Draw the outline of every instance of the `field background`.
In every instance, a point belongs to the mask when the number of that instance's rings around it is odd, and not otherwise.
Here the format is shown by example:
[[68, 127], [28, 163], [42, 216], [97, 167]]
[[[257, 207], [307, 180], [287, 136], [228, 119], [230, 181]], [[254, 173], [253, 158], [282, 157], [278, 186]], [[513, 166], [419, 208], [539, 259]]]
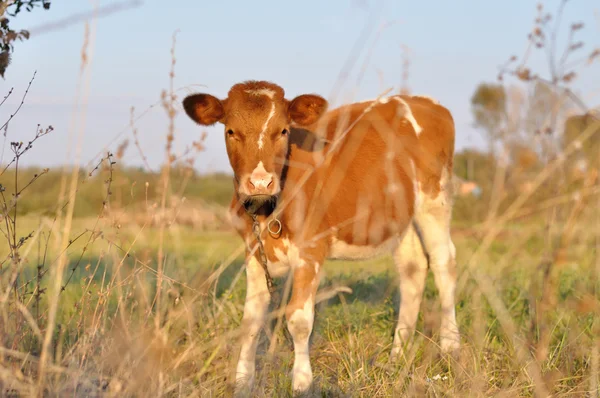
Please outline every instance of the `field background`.
[[[500, 73], [525, 87], [521, 92], [500, 82], [485, 82], [475, 88], [469, 108], [489, 147], [457, 151], [455, 158], [456, 193], [452, 231], [459, 272], [456, 305], [463, 346], [458, 356], [441, 357], [437, 345], [439, 303], [432, 275], [428, 277], [415, 338], [399, 364], [388, 360], [399, 305], [398, 279], [390, 256], [368, 261], [329, 261], [324, 265], [311, 348], [316, 397], [448, 396], [600, 396], [600, 188], [598, 172], [600, 161], [600, 124], [596, 109], [583, 107], [579, 96], [569, 89], [571, 69], [562, 67], [580, 47], [568, 48], [566, 59], [558, 53], [549, 58], [549, 78], [523, 66], [508, 63]], [[127, 159], [143, 156], [133, 119], [130, 134], [95, 162], [80, 166], [38, 167], [28, 145], [37, 148], [54, 139], [52, 129], [40, 125], [32, 134], [19, 133], [18, 141], [6, 140], [0, 179], [0, 223], [0, 396], [230, 396], [245, 293], [243, 242], [227, 222], [226, 209], [232, 194], [232, 175], [225, 173], [208, 173], [195, 167], [195, 160], [206, 154], [202, 137], [179, 155], [174, 152], [175, 127], [169, 124], [162, 142], [166, 160], [157, 168], [130, 165]], [[255, 396], [290, 396], [293, 347], [278, 322], [278, 303], [273, 303], [273, 316], [260, 342]], [[543, 22], [543, 16], [561, 11], [541, 9], [530, 39], [532, 46], [555, 31], [578, 32], [576, 20], [561, 27]], [[172, 122], [182, 96], [173, 90], [177, 50], [174, 35], [169, 89], [163, 92], [160, 104]], [[585, 48], [582, 67], [598, 66], [598, 48]], [[284, 293], [285, 279], [276, 280], [280, 293]]]

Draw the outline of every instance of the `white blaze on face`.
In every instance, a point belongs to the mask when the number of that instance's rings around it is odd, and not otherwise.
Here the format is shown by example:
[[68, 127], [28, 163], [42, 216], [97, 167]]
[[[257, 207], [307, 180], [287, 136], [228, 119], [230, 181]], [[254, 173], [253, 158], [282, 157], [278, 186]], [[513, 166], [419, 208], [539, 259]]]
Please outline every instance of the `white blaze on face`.
[[269, 123], [275, 114], [275, 103], [273, 100], [275, 93], [274, 91], [267, 88], [261, 88], [263, 89], [250, 90], [246, 90], [246, 92], [252, 95], [264, 95], [271, 99], [271, 108], [269, 113], [262, 127], [261, 133], [260, 133], [257, 144], [259, 149], [262, 149], [264, 145], [264, 136], [266, 133]]
[[263, 125], [262, 130], [259, 136], [258, 143], [258, 148], [262, 150], [264, 143], [264, 135], [265, 135], [270, 121], [273, 117], [275, 113], [275, 104], [272, 100], [271, 105], [271, 109], [269, 114], [264, 124]]
[[267, 188], [272, 179], [270, 175], [266, 170], [262, 161], [261, 160], [252, 172], [250, 176], [250, 181], [257, 189], [262, 188]]

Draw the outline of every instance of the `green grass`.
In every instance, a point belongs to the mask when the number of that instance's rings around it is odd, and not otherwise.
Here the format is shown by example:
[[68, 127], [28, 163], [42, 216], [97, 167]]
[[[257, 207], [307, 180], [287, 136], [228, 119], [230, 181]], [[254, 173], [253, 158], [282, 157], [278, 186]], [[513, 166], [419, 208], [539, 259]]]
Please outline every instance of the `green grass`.
[[[160, 199], [160, 172], [147, 171], [141, 168], [129, 167], [120, 167], [120, 160], [113, 168], [111, 187], [111, 202], [116, 206], [139, 210], [147, 203], [152, 203]], [[200, 174], [192, 168], [174, 166], [171, 175], [171, 188], [176, 196], [185, 196], [189, 200], [198, 200], [224, 206], [229, 204], [233, 190], [232, 185], [232, 176], [225, 173]], [[29, 188], [24, 193], [20, 198], [18, 212], [22, 215], [54, 214], [67, 201], [66, 197], [61, 203], [57, 201], [64, 180], [70, 181], [71, 169], [57, 167], [50, 169]], [[110, 174], [102, 168], [89, 175], [93, 167], [79, 171], [80, 184], [76, 196], [74, 214], [77, 218], [92, 217], [98, 214], [106, 195], [106, 182]], [[14, 192], [15, 170], [12, 166], [0, 176], [0, 183], [6, 190], [5, 197], [10, 198]], [[42, 174], [42, 169], [38, 167], [20, 167], [18, 178], [20, 182], [19, 187], [32, 180], [34, 176]], [[40, 194], [27, 194], [32, 190]]]
[[[598, 302], [600, 291], [594, 269], [594, 235], [584, 235], [570, 247], [567, 261], [557, 269], [557, 283], [551, 292], [556, 301], [552, 308], [540, 315], [534, 312], [540, 296], [533, 288], [541, 282], [540, 259], [544, 249], [540, 225], [512, 224], [504, 229], [477, 265], [477, 270], [486, 275], [515, 326], [516, 336], [506, 334], [505, 324], [478, 289], [478, 281], [466, 274], [466, 265], [481, 241], [481, 232], [458, 226], [453, 234], [458, 254], [459, 278], [462, 282], [457, 290], [457, 316], [464, 343], [459, 358], [442, 358], [437, 349], [438, 311], [437, 292], [432, 276], [428, 277], [415, 340], [404, 363], [390, 363], [389, 356], [398, 307], [397, 277], [390, 256], [368, 261], [326, 261], [321, 289], [335, 283], [352, 288], [352, 294], [341, 294], [318, 304], [311, 348], [311, 357], [318, 396], [488, 396], [503, 393], [513, 396], [532, 396], [534, 392], [532, 376], [515, 353], [514, 341], [536, 343], [542, 326], [551, 329], [549, 355], [539, 364], [549, 389], [557, 395], [580, 394], [590, 386], [593, 347], [598, 341], [598, 314], [581, 308], [587, 296]], [[67, 393], [74, 383], [82, 387], [93, 380], [102, 380], [126, 395], [144, 395], [169, 390], [171, 395], [195, 393], [205, 397], [231, 393], [231, 376], [237, 353], [236, 340], [244, 302], [245, 282], [242, 266], [242, 240], [230, 231], [208, 232], [181, 226], [168, 227], [162, 244], [165, 252], [162, 324], [155, 332], [152, 300], [156, 284], [156, 260], [160, 243], [158, 228], [129, 225], [116, 228], [106, 219], [99, 221], [103, 234], [91, 243], [60, 300], [55, 343], [54, 359], [62, 371], [47, 388], [57, 393]], [[270, 338], [264, 333], [259, 350], [256, 395], [289, 396], [293, 352], [283, 333], [277, 333], [280, 343], [272, 356], [267, 353]], [[19, 349], [39, 354], [39, 341], [23, 326]], [[68, 248], [69, 269], [76, 264], [86, 240], [81, 239]], [[31, 251], [20, 281], [35, 277], [36, 250]], [[38, 228], [38, 218], [21, 218], [19, 233], [24, 235]], [[72, 235], [93, 227], [96, 219], [75, 219]], [[58, 254], [50, 247], [46, 269]], [[24, 374], [35, 370], [23, 364]], [[45, 314], [43, 310], [38, 322], [43, 326]], [[41, 308], [45, 308], [47, 296], [43, 295]], [[277, 280], [280, 290], [285, 280]], [[35, 314], [31, 301], [27, 306]], [[75, 377], [67, 373], [77, 369]]]

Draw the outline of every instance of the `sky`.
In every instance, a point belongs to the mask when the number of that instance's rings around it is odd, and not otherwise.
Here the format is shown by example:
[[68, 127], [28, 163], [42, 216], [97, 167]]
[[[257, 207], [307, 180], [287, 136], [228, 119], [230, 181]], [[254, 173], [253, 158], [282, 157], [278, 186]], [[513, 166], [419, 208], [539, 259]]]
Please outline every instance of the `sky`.
[[[13, 60], [0, 87], [2, 98], [13, 87], [13, 93], [0, 109], [0, 121], [4, 122], [16, 109], [35, 71], [36, 75], [23, 106], [9, 126], [3, 148], [2, 163], [10, 159], [9, 141], [29, 141], [38, 125], [55, 127], [51, 137], [42, 137], [21, 164], [49, 167], [75, 163], [90, 165], [109, 149], [113, 151], [125, 138], [130, 141], [124, 161], [128, 165], [142, 165], [142, 157], [133, 145], [129, 112], [134, 106], [140, 147], [154, 170], [165, 160], [165, 137], [168, 130], [168, 119], [160, 101], [162, 91], [169, 88], [173, 36], [176, 31], [174, 86], [180, 102], [187, 93], [206, 92], [223, 98], [232, 84], [251, 79], [269, 80], [284, 87], [287, 99], [305, 93], [318, 93], [331, 101], [331, 106], [376, 97], [389, 88], [398, 93], [402, 78], [404, 57], [409, 58], [408, 83], [411, 93], [435, 97], [453, 113], [456, 126], [456, 149], [484, 146], [484, 140], [474, 127], [470, 109], [470, 98], [479, 82], [495, 82], [499, 67], [512, 55], [523, 55], [536, 13], [536, 2], [527, 0], [478, 1], [390, 0], [216, 1], [181, 0], [168, 2], [155, 0], [121, 1], [52, 1], [50, 11], [37, 9], [30, 13], [24, 12], [10, 22], [13, 28], [30, 29], [32, 33], [28, 41], [16, 43]], [[200, 127], [188, 119], [179, 106], [175, 121], [175, 149], [180, 153], [206, 130], [205, 151], [196, 155], [195, 164], [199, 172], [229, 171], [222, 126]], [[586, 27], [577, 34], [589, 50], [600, 45], [600, 4], [595, 0], [571, 0], [565, 10], [563, 34], [571, 22], [583, 21]], [[593, 107], [600, 103], [600, 96], [589, 88], [600, 87], [600, 61], [584, 69], [575, 87]], [[81, 54], [86, 40], [88, 64], [81, 78]], [[559, 0], [543, 1], [547, 11], [556, 11]], [[544, 57], [533, 58], [534, 67], [545, 70]], [[85, 19], [95, 8], [101, 10], [97, 19]], [[90, 33], [86, 35], [86, 20]]]

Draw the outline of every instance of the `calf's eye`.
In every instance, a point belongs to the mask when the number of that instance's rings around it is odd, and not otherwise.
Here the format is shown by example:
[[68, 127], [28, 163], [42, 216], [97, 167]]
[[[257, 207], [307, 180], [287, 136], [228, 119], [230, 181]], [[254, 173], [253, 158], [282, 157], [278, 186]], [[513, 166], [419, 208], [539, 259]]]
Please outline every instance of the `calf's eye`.
[[288, 135], [289, 133], [287, 129], [283, 129], [281, 133], [282, 136]]

